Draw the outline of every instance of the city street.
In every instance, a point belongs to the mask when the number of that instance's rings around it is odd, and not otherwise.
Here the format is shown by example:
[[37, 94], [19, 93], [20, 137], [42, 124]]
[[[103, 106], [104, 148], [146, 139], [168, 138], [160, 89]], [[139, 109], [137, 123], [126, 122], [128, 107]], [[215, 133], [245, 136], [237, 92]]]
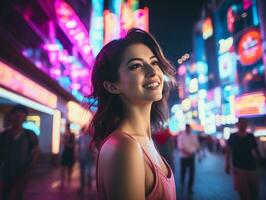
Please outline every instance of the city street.
[[[177, 191], [177, 199], [183, 200], [187, 200], [191, 199], [196, 200], [237, 200], [237, 194], [234, 192], [231, 177], [225, 174], [224, 169], [224, 162], [223, 155], [216, 153], [207, 153], [206, 157], [200, 162], [197, 159], [196, 166], [196, 175], [195, 180], [194, 191], [193, 195], [189, 196], [184, 192], [181, 191], [180, 186], [178, 182], [179, 178], [179, 174], [177, 172], [175, 177], [176, 181]], [[59, 168], [55, 168], [47, 172], [40, 174], [32, 180], [29, 184], [28, 189], [26, 193], [26, 200], [60, 200], [58, 199], [71, 200], [88, 199], [92, 200], [96, 199], [96, 189], [95, 180], [93, 183], [93, 189], [90, 191], [86, 191], [81, 197], [77, 192], [79, 184], [79, 178], [78, 165], [75, 165], [75, 169], [73, 174], [73, 178], [70, 188], [69, 186], [62, 189], [60, 187], [60, 174]], [[266, 195], [266, 173], [265, 169], [263, 170], [259, 170], [259, 174], [261, 186], [260, 190], [261, 192], [260, 196], [260, 200], [265, 199]], [[177, 153], [176, 154], [176, 167], [175, 171], [178, 172], [179, 168], [179, 165]]]

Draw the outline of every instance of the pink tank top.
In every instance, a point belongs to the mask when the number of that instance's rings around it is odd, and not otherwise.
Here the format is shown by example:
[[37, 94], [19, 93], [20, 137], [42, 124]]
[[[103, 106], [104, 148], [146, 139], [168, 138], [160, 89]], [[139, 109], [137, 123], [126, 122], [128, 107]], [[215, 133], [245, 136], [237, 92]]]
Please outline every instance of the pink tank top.
[[[142, 147], [141, 148], [142, 150], [144, 155], [144, 159], [145, 161], [151, 169], [155, 179], [155, 183], [153, 188], [151, 192], [147, 194], [145, 199], [148, 200], [176, 200], [176, 190], [174, 176], [172, 171], [169, 165], [163, 157], [162, 158], [167, 167], [168, 171], [168, 175], [166, 177], [165, 175], [161, 169], [155, 164], [152, 161], [148, 155]], [[104, 188], [102, 185], [99, 185], [99, 181], [98, 170], [97, 170], [96, 169], [97, 183], [97, 189], [99, 200], [107, 200]], [[128, 134], [124, 134], [136, 142], [137, 142], [136, 139]], [[113, 134], [110, 134], [105, 140], [103, 143], [104, 144]], [[98, 161], [97, 160], [97, 165], [98, 165]]]

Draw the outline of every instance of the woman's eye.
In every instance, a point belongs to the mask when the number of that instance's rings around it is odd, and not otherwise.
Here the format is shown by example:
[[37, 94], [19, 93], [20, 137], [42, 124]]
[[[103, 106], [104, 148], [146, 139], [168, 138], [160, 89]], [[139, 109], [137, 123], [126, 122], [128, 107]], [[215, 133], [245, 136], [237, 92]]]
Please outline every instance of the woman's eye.
[[152, 66], [159, 66], [159, 64], [157, 60], [153, 61], [151, 63]]
[[135, 69], [143, 66], [141, 65], [143, 64], [137, 63], [131, 65], [130, 64], [129, 69]]

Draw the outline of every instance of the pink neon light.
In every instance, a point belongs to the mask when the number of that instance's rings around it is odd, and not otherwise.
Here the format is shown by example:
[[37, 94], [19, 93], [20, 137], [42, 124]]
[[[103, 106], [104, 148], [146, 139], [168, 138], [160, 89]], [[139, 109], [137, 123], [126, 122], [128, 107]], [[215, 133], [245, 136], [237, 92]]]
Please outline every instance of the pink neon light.
[[82, 32], [79, 33], [74, 36], [74, 38], [77, 40], [83, 40], [85, 38], [85, 34]]
[[149, 31], [149, 11], [148, 7], [144, 7], [144, 9], [140, 9], [136, 10], [134, 14], [135, 22], [135, 27], [137, 27], [143, 30], [148, 31]]
[[60, 50], [60, 45], [56, 44], [45, 44], [44, 47], [46, 50], [51, 51], [56, 51]]
[[66, 24], [66, 27], [70, 29], [72, 29], [76, 27], [77, 26], [77, 22], [74, 20], [70, 20], [72, 21], [68, 21]]
[[50, 107], [51, 108], [56, 108], [57, 104], [57, 96], [49, 91], [43, 87], [34, 82], [25, 76], [16, 71], [4, 63], [0, 61], [0, 85], [2, 85], [16, 92], [34, 100]]
[[90, 65], [91, 65], [94, 58], [93, 53], [91, 48], [90, 51], [84, 51], [83, 49], [84, 45], [90, 45], [89, 39], [89, 35], [86, 29], [83, 24], [70, 5], [68, 5], [65, 1], [61, 0], [55, 0], [55, 5], [54, 3], [57, 18], [59, 22], [59, 24], [62, 29], [69, 38], [73, 44], [77, 47], [84, 60]]
[[[130, 9], [128, 3], [124, 3], [122, 6], [121, 22], [119, 25], [119, 16], [117, 16], [113, 13], [112, 13], [108, 10], [104, 10], [104, 27], [105, 25], [104, 44], [105, 44], [114, 39], [116, 39], [120, 37], [123, 37], [130, 28], [135, 27], [139, 28], [146, 31], [149, 31], [149, 10], [146, 6], [144, 9], [139, 9], [134, 12]], [[118, 32], [119, 28], [115, 29], [114, 27], [120, 27], [120, 33]]]
[[252, 0], [243, 0], [243, 9], [246, 10], [250, 7], [252, 6]]
[[120, 34], [121, 33], [118, 31], [116, 31], [120, 29], [118, 28], [112, 28], [115, 27], [120, 27], [118, 16], [116, 16], [113, 12], [112, 14], [109, 10], [105, 10], [104, 13], [104, 44], [105, 44], [114, 39], [115, 39], [119, 38]]

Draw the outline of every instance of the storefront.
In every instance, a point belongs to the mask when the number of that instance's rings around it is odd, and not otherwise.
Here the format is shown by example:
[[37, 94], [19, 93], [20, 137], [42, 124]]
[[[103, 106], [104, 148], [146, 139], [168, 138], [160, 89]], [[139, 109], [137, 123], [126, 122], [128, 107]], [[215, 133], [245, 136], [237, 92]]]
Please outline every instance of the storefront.
[[50, 154], [59, 154], [60, 150], [60, 136], [63, 122], [68, 121], [68, 112], [67, 103], [72, 99], [73, 104], [80, 105], [71, 98], [65, 98], [59, 92], [52, 88], [48, 87], [44, 87], [44, 84], [39, 83], [22, 72], [17, 68], [10, 64], [4, 61], [0, 61], [0, 130], [4, 130], [4, 117], [13, 105], [17, 104], [21, 104], [29, 108], [30, 113], [26, 122], [22, 125], [26, 128], [33, 130], [38, 137], [41, 153]]

